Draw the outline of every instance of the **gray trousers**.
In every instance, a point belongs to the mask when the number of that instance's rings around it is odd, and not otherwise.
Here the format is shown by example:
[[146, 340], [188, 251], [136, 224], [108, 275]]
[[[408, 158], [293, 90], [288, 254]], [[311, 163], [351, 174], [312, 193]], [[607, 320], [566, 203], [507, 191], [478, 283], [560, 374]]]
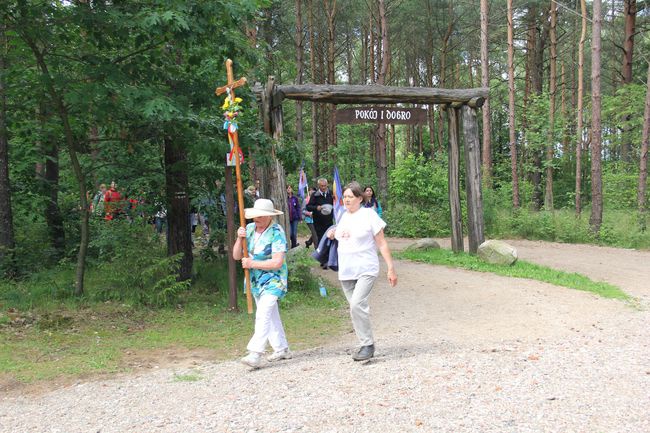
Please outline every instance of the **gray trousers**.
[[377, 277], [373, 276], [362, 276], [357, 280], [345, 280], [341, 281], [342, 288], [350, 306], [350, 313], [354, 330], [361, 346], [365, 346], [374, 344], [370, 320], [369, 296]]

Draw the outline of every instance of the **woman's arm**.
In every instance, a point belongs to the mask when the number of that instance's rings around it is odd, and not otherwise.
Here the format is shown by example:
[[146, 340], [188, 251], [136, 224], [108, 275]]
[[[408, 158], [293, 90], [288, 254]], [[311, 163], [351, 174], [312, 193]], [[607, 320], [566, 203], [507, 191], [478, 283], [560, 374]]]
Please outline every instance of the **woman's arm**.
[[388, 267], [387, 273], [387, 277], [390, 285], [393, 287], [397, 284], [397, 276], [395, 271], [391, 253], [384, 235], [383, 228], [374, 237], [375, 241], [378, 248]]
[[271, 271], [280, 269], [283, 265], [285, 253], [284, 252], [272, 253], [272, 258], [269, 260], [254, 260], [251, 258], [242, 258], [242, 267], [252, 269], [267, 270]]
[[244, 227], [240, 227], [237, 232], [237, 238], [235, 243], [233, 247], [232, 255], [234, 260], [241, 260], [243, 256], [243, 243], [242, 239], [246, 237], [246, 230]]

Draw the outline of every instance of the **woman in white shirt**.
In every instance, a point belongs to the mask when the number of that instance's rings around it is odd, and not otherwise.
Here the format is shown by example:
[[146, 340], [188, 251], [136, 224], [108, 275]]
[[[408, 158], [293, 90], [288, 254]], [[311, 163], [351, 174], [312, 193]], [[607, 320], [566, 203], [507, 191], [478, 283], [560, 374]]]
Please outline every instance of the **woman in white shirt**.
[[362, 347], [353, 356], [354, 361], [366, 361], [374, 356], [374, 343], [369, 314], [369, 296], [375, 281], [379, 274], [379, 262], [376, 249], [380, 251], [388, 267], [387, 274], [388, 281], [391, 286], [395, 286], [397, 282], [397, 277], [388, 245], [383, 230], [386, 224], [373, 209], [363, 207], [363, 190], [359, 183], [352, 182], [343, 189], [343, 201], [346, 211], [339, 222], [327, 234], [329, 238], [338, 240], [338, 275], [345, 295], [350, 305], [350, 313], [354, 329]]

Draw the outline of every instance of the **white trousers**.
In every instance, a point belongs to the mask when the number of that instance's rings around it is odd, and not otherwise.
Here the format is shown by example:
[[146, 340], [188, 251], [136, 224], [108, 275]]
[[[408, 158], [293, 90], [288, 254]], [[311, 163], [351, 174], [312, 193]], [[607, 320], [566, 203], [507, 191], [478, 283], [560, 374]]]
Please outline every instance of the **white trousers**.
[[267, 294], [262, 294], [262, 297], [255, 297], [256, 305], [255, 331], [253, 336], [249, 342], [247, 347], [248, 351], [262, 353], [265, 351], [268, 342], [274, 351], [280, 351], [288, 348], [288, 344], [286, 338], [283, 326], [280, 318], [278, 304], [278, 296]]
[[340, 281], [345, 295], [350, 305], [350, 313], [354, 330], [361, 346], [366, 346], [374, 344], [374, 341], [371, 327], [370, 318], [369, 296], [377, 277], [365, 275], [356, 280], [344, 280]]

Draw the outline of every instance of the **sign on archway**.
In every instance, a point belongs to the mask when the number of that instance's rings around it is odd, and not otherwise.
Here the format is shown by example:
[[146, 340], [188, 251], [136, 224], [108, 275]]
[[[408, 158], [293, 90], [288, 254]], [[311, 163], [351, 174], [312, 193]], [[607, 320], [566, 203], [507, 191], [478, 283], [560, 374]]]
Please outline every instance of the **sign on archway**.
[[346, 124], [372, 123], [393, 124], [423, 124], [427, 122], [427, 110], [418, 108], [383, 107], [356, 107], [354, 108], [337, 109], [335, 113], [335, 119], [337, 124], [345, 123]]

